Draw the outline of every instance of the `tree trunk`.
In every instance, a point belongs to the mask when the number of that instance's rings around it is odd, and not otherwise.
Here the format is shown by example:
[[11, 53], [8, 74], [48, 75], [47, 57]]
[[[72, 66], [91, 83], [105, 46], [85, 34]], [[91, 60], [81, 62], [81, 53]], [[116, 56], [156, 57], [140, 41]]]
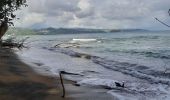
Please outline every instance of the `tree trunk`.
[[0, 42], [2, 37], [5, 33], [6, 33], [8, 29], [8, 25], [6, 21], [3, 21], [0, 26]]

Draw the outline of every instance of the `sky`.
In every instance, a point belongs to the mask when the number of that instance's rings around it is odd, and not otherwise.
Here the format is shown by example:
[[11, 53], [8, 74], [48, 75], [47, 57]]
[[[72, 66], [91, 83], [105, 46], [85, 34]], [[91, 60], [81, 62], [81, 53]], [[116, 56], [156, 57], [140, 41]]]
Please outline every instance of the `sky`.
[[114, 29], [142, 29], [159, 30], [163, 30], [170, 29], [170, 28], [167, 27], [163, 25], [154, 19], [154, 17], [158, 18], [162, 21], [168, 24], [170, 24], [170, 17], [168, 14], [168, 10], [170, 7], [170, 0], [27, 0], [28, 7], [24, 8], [24, 7], [20, 10], [16, 12], [17, 16], [21, 19], [14, 21], [16, 27], [33, 28], [42, 28], [51, 27], [58, 28], [62, 27], [67, 28], [93, 28]]

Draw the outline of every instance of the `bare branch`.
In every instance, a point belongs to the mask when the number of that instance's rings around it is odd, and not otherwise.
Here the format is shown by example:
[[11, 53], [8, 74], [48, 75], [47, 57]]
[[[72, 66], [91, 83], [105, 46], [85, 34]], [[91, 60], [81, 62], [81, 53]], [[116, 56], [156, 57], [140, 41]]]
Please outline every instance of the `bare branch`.
[[[170, 25], [167, 24], [163, 22], [157, 18], [155, 18], [157, 21], [164, 25], [168, 27], [170, 27]], [[170, 14], [170, 9], [169, 12]]]

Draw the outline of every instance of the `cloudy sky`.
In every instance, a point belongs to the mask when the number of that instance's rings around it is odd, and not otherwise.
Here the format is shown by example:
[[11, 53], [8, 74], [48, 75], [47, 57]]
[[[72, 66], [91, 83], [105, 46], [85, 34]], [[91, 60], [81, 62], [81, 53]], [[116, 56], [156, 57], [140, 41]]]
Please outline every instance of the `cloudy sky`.
[[70, 28], [75, 27], [96, 28], [109, 28], [113, 29], [122, 28], [134, 28], [158, 30], [165, 29], [169, 29], [154, 19], [154, 17], [156, 17], [165, 22], [170, 24], [170, 17], [168, 14], [168, 10], [170, 7], [170, 0], [27, 0], [29, 7], [28, 7], [16, 12], [16, 13], [20, 19], [15, 21], [16, 27], [38, 28], [51, 27], [59, 28], [60, 27], [68, 27]]

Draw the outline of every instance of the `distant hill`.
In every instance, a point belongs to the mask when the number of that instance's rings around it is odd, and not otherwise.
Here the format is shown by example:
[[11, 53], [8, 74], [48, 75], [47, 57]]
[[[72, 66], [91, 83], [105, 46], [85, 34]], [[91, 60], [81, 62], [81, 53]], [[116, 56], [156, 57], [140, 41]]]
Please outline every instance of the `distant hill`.
[[89, 33], [107, 33], [122, 32], [135, 32], [139, 31], [137, 32], [141, 31], [139, 32], [145, 32], [149, 30], [139, 29], [94, 29], [80, 28], [53, 28], [49, 27], [51, 28], [47, 28], [36, 30], [37, 35], [38, 34], [44, 35], [49, 34], [47, 35], [61, 34], [74, 34]]
[[106, 33], [109, 31], [102, 29], [93, 29], [79, 28], [56, 28], [58, 29], [54, 28], [46, 28], [44, 29], [40, 29], [35, 31], [39, 34], [45, 34], [43, 35], [48, 34], [52, 34], [50, 35], [57, 34], [77, 34], [80, 33], [78, 34], [83, 33]]
[[145, 32], [149, 30], [137, 29], [96, 29], [80, 28], [54, 28], [50, 27], [48, 28], [39, 29], [35, 29], [19, 28], [10, 28], [7, 33], [8, 34], [24, 35], [49, 35], [64, 34], [75, 34], [90, 33], [108, 33], [123, 32]]
[[146, 32], [150, 30], [138, 29], [122, 29], [121, 32]]

